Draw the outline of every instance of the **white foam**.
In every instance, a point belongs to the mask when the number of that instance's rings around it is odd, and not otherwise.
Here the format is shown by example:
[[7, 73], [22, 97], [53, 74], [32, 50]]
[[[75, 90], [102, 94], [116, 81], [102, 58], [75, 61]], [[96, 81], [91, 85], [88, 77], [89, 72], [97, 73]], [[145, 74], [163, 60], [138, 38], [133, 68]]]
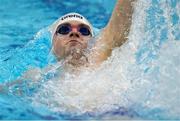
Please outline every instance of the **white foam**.
[[[151, 4], [150, 2], [143, 0], [139, 0], [136, 4], [135, 11], [133, 17], [133, 21], [128, 39], [128, 42], [119, 48], [114, 49], [111, 57], [106, 61], [102, 65], [99, 69], [93, 71], [85, 70], [78, 78], [66, 73], [63, 80], [60, 76], [59, 80], [53, 80], [49, 81], [44, 85], [44, 89], [35, 95], [34, 100], [34, 104], [44, 104], [49, 106], [52, 110], [56, 111], [72, 113], [81, 114], [88, 111], [97, 113], [101, 113], [118, 108], [120, 106], [129, 107], [135, 103], [139, 103], [143, 106], [146, 106], [150, 109], [158, 107], [169, 112], [171, 116], [173, 115], [177, 116], [180, 112], [178, 108], [180, 96], [179, 97], [180, 92], [179, 88], [180, 84], [180, 71], [178, 70], [180, 67], [180, 44], [178, 41], [174, 41], [174, 37], [168, 33], [168, 42], [161, 47], [158, 53], [158, 59], [151, 62], [148, 66], [150, 67], [150, 71], [147, 74], [141, 67], [145, 65], [137, 65], [135, 54], [138, 50], [139, 45], [143, 43], [144, 40], [142, 38], [146, 39], [152, 34], [148, 31], [145, 31], [145, 27], [146, 11]], [[162, 9], [165, 3], [165, 2], [161, 4]], [[158, 42], [159, 38], [156, 38]]]

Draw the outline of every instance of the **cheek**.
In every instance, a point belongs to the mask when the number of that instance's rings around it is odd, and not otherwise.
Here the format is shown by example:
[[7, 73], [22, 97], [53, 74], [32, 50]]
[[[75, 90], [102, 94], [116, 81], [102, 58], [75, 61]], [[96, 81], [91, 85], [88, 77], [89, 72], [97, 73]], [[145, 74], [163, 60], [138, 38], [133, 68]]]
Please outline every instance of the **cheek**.
[[64, 42], [65, 39], [58, 37], [57, 37], [54, 42], [54, 45], [57, 47], [63, 47], [64, 44], [65, 46], [65, 40]]
[[88, 46], [88, 41], [83, 41], [82, 46], [82, 48], [86, 49]]
[[60, 53], [58, 52], [62, 50], [60, 49], [64, 46], [62, 46], [62, 41], [60, 39], [56, 38], [55, 37], [53, 45], [54, 47], [55, 52], [58, 53]]
[[84, 37], [86, 38], [82, 38], [84, 39], [83, 43], [85, 44], [89, 43], [89, 42], [91, 38], [87, 37]]

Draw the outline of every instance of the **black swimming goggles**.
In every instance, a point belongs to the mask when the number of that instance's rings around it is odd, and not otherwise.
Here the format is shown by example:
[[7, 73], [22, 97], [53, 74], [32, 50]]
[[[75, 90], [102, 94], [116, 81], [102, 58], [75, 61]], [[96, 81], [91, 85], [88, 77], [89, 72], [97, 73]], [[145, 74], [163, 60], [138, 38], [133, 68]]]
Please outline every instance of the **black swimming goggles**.
[[90, 28], [87, 26], [83, 24], [76, 26], [72, 26], [71, 24], [67, 23], [60, 25], [57, 30], [56, 33], [63, 34], [61, 35], [66, 35], [70, 33], [70, 32], [75, 30], [81, 33], [81, 35], [86, 36], [87, 36], [91, 35], [92, 37], [92, 33], [90, 32]]

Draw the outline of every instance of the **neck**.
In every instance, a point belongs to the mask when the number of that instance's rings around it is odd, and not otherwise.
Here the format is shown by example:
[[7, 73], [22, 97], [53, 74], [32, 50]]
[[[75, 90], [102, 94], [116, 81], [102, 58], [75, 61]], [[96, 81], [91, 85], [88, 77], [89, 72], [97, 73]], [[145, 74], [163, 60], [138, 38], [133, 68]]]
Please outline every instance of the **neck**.
[[83, 56], [77, 58], [77, 56], [75, 55], [71, 56], [73, 55], [66, 57], [65, 62], [66, 65], [70, 65], [76, 68], [79, 67], [87, 65], [88, 61], [88, 59], [85, 55], [81, 55]]

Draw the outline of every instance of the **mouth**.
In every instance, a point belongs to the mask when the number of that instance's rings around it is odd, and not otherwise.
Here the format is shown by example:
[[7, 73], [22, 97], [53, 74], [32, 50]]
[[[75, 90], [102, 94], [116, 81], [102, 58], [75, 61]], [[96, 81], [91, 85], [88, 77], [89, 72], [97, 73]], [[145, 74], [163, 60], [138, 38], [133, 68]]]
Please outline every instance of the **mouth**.
[[78, 41], [76, 40], [70, 40], [68, 43], [72, 45], [70, 46], [74, 46], [78, 44], [82, 44]]
[[71, 40], [68, 42], [80, 42], [76, 40], [75, 40]]

